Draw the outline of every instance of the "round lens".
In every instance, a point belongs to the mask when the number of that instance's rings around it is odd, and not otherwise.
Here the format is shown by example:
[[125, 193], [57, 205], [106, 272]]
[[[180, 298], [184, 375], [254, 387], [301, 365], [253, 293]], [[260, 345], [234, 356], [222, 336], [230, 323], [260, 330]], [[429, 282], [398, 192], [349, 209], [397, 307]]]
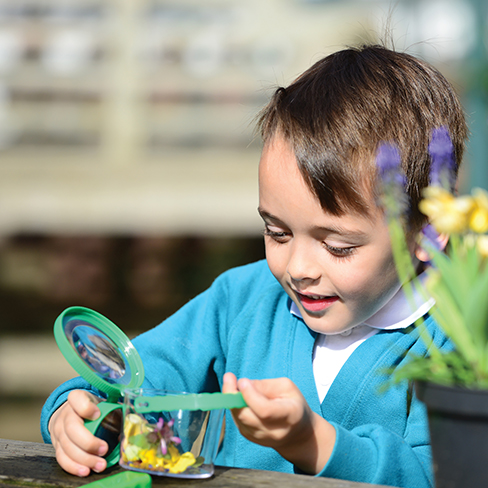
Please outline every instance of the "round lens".
[[[124, 357], [112, 340], [99, 330], [90, 324], [77, 319], [67, 320], [65, 327], [65, 333], [70, 343], [80, 357], [88, 367], [100, 377], [109, 382], [127, 384], [130, 380], [130, 374], [126, 375], [127, 371], [129, 367], [126, 363]], [[127, 375], [126, 382], [123, 378]]]

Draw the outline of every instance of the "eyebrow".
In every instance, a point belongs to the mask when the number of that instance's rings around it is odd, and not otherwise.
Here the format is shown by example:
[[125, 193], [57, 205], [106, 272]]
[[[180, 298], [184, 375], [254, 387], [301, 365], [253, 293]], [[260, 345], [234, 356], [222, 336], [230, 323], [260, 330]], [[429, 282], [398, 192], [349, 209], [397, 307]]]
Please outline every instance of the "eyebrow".
[[[326, 227], [318, 226], [313, 226], [312, 229], [314, 231], [325, 232], [331, 234], [336, 234], [346, 238], [361, 238], [367, 235], [364, 231], [355, 231], [339, 226], [330, 226]], [[282, 220], [270, 213], [266, 211], [260, 207], [258, 207], [258, 212], [262, 219], [272, 221], [281, 224], [286, 225]]]
[[257, 209], [259, 214], [263, 220], [270, 220], [285, 224], [279, 218], [262, 209], [261, 207], [257, 207], [259, 208]]

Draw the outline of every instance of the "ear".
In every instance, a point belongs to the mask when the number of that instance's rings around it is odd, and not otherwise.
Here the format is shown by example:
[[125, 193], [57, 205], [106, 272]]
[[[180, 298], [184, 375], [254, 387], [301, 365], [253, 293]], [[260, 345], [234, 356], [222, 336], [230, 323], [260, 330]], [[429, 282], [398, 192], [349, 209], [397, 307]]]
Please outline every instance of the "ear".
[[415, 255], [419, 261], [426, 262], [431, 261], [431, 255], [433, 251], [444, 251], [449, 239], [449, 234], [440, 234], [428, 223], [419, 234], [419, 241], [416, 245], [415, 251]]

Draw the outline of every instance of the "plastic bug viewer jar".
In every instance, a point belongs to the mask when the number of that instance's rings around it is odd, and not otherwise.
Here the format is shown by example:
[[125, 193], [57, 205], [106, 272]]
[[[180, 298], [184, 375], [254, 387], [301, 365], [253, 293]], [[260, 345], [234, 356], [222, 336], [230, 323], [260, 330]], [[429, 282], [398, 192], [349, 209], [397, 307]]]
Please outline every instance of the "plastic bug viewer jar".
[[217, 454], [222, 429], [223, 409], [207, 409], [198, 399], [203, 396], [186, 393], [144, 389], [126, 389], [124, 395], [123, 422], [119, 464], [125, 468], [157, 475], [185, 478], [208, 478], [214, 474], [214, 460]]

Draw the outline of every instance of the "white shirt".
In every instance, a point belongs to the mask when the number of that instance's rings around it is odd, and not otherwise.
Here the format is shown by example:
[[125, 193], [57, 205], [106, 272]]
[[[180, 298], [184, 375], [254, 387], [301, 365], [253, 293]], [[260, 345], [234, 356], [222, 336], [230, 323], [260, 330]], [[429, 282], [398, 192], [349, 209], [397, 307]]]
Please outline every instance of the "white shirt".
[[[435, 303], [433, 298], [426, 300], [414, 287], [414, 296], [415, 310], [411, 305], [401, 288], [385, 306], [363, 323], [339, 334], [319, 334], [315, 342], [313, 353], [313, 371], [320, 402], [322, 403], [332, 383], [342, 367], [357, 347], [367, 339], [383, 329], [401, 329], [410, 326], [419, 318], [426, 314]], [[302, 318], [301, 312], [293, 301], [290, 309], [290, 313]], [[418, 277], [422, 286], [426, 278], [425, 272]]]

